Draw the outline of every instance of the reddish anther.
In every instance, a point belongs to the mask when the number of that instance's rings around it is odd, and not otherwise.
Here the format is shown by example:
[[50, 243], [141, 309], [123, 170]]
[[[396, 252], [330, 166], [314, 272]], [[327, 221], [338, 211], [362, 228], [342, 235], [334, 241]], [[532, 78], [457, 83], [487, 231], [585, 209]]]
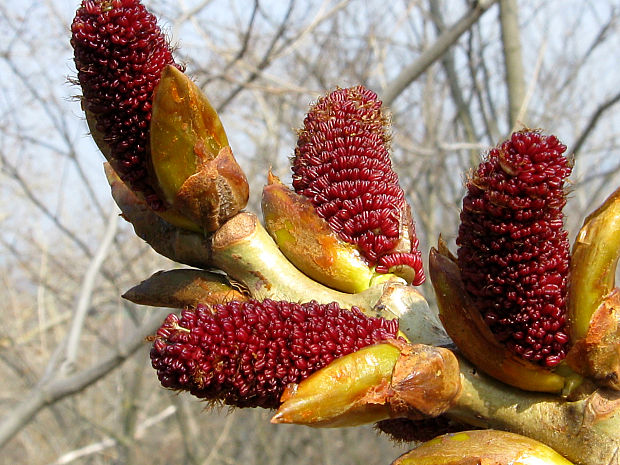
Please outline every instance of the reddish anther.
[[72, 34], [71, 43], [74, 49], [74, 59], [78, 74], [78, 80], [82, 88], [84, 109], [92, 114], [96, 121], [96, 128], [102, 135], [110, 150], [111, 164], [115, 170], [134, 190], [142, 192], [149, 205], [157, 210], [164, 207], [147, 180], [147, 151], [151, 113], [151, 102], [154, 89], [159, 82], [161, 72], [166, 65], [173, 65], [181, 69], [174, 61], [169, 43], [157, 24], [156, 18], [137, 0], [85, 0], [77, 11], [71, 27]]
[[232, 406], [276, 408], [287, 384], [299, 382], [335, 359], [380, 341], [397, 337], [398, 321], [368, 317], [356, 308], [349, 310], [342, 309], [335, 303], [324, 305], [313, 302], [302, 304], [266, 300], [262, 301], [232, 302], [210, 308], [202, 305], [182, 312], [180, 317], [171, 313], [157, 332], [151, 352], [152, 365], [157, 371], [159, 379], [164, 387], [189, 391], [197, 397], [211, 401], [219, 401]]
[[[356, 245], [372, 267], [376, 265], [376, 271], [384, 273], [394, 266], [405, 265], [413, 267], [416, 273], [415, 284], [421, 284], [424, 280], [421, 257], [410, 211], [390, 160], [389, 149], [390, 136], [388, 132], [389, 122], [375, 93], [361, 86], [338, 89], [319, 99], [311, 108], [304, 121], [304, 126], [300, 132], [293, 162], [293, 186], [296, 192], [308, 198], [315, 207], [318, 215], [326, 220], [334, 232], [346, 242]], [[407, 228], [410, 247], [406, 250], [395, 250], [401, 242], [403, 224]]]
[[513, 134], [510, 139], [492, 150], [467, 182], [467, 194], [464, 200], [458, 239], [458, 262], [465, 287], [473, 298], [490, 328], [499, 340], [516, 353], [525, 358], [545, 366], [555, 366], [565, 357], [568, 343], [566, 332], [566, 301], [569, 264], [569, 243], [563, 225], [562, 209], [566, 202], [564, 182], [571, 172], [571, 164], [564, 154], [566, 147], [554, 136], [544, 136], [539, 131], [524, 130]]

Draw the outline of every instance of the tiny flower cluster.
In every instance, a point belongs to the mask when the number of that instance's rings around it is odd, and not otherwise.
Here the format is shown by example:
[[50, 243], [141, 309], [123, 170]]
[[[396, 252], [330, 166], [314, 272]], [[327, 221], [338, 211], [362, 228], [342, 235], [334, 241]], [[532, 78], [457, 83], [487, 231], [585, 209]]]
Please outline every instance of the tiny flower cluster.
[[564, 182], [571, 172], [571, 164], [563, 154], [567, 148], [554, 136], [544, 136], [539, 131], [524, 130], [513, 134], [511, 138], [492, 150], [467, 182], [468, 193], [464, 199], [458, 238], [458, 262], [464, 284], [494, 335], [509, 348], [524, 358], [550, 367], [558, 364], [566, 355], [568, 340], [566, 328], [566, 302], [570, 254], [567, 233], [563, 228], [562, 208], [566, 204]]
[[[318, 215], [328, 222], [332, 230], [346, 242], [357, 245], [361, 253], [378, 272], [385, 273], [392, 267], [403, 264], [412, 268], [416, 271], [415, 286], [424, 282], [421, 257], [410, 210], [391, 163], [389, 153], [388, 120], [382, 110], [382, 104], [375, 93], [361, 86], [344, 89], [338, 89], [323, 97], [310, 109], [304, 121], [304, 127], [300, 132], [293, 162], [293, 186], [296, 192], [308, 198], [314, 206]], [[403, 226], [406, 230], [408, 246], [406, 250], [398, 250], [397, 246], [402, 239]]]
[[180, 317], [171, 313], [157, 332], [151, 352], [152, 365], [157, 371], [159, 379], [164, 387], [189, 391], [195, 396], [211, 401], [220, 401], [231, 406], [277, 408], [286, 384], [299, 382], [337, 358], [383, 340], [397, 337], [398, 321], [368, 317], [356, 308], [346, 310], [333, 303], [325, 305], [314, 302], [300, 304], [267, 300], [260, 302], [252, 300], [247, 302], [232, 302], [211, 307], [199, 305], [194, 309], [183, 310]]
[[72, 33], [71, 43], [74, 49], [74, 59], [78, 74], [78, 80], [82, 88], [84, 109], [95, 117], [97, 129], [110, 149], [110, 162], [115, 170], [133, 189], [142, 193], [149, 205], [157, 211], [165, 207], [148, 181], [147, 151], [153, 92], [159, 81], [162, 70], [167, 65], [181, 66], [175, 64], [169, 43], [157, 24], [156, 18], [137, 0], [85, 0], [77, 11], [71, 27]]

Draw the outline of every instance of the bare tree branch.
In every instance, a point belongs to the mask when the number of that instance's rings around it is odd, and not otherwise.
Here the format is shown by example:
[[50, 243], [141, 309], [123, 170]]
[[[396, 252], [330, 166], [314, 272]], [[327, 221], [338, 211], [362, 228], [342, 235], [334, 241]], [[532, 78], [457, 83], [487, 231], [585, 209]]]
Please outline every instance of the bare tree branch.
[[294, 4], [294, 0], [290, 0], [286, 13], [262, 58], [257, 66], [255, 71], [251, 72], [244, 82], [240, 84], [232, 91], [228, 95], [218, 106], [217, 111], [222, 112], [232, 102], [234, 98], [252, 82], [260, 76], [260, 72], [269, 65], [273, 58], [273, 53], [277, 43], [284, 34], [285, 31], [288, 26], [288, 20], [293, 10]]
[[[65, 465], [73, 462], [83, 457], [98, 453], [117, 444], [117, 440], [107, 437], [99, 441], [88, 445], [65, 453], [50, 465]], [[155, 415], [145, 419], [142, 423], [137, 426], [135, 436], [137, 440], [144, 436], [148, 429], [167, 419], [179, 410], [173, 406], [169, 406]]]
[[517, 115], [514, 121], [513, 131], [527, 125], [526, 117], [528, 108], [535, 90], [537, 86], [541, 68], [546, 50], [546, 42], [543, 42], [540, 48], [532, 77], [528, 86]]
[[585, 127], [577, 138], [569, 153], [573, 153], [575, 158], [576, 158], [585, 142], [596, 126], [600, 118], [607, 110], [620, 101], [620, 91], [613, 96], [598, 106], [591, 116]]
[[64, 361], [60, 368], [62, 375], [66, 376], [74, 370], [78, 352], [80, 337], [88, 309], [89, 309], [96, 278], [103, 263], [109, 252], [117, 230], [119, 216], [120, 210], [114, 205], [110, 212], [108, 219], [108, 223], [100, 244], [88, 267], [83, 279], [71, 329], [67, 338], [66, 352]]
[[144, 339], [151, 334], [160, 326], [162, 319], [161, 314], [155, 314], [122, 341], [117, 350], [104, 357], [95, 365], [68, 377], [53, 380], [42, 386], [38, 386], [24, 396], [23, 400], [0, 422], [0, 449], [18, 432], [26, 425], [43, 409], [52, 405], [62, 399], [81, 391], [99, 380], [118, 367], [139, 349], [144, 346]]
[[499, 14], [501, 27], [503, 51], [504, 58], [509, 108], [508, 114], [509, 126], [514, 129], [518, 119], [520, 110], [525, 96], [525, 87], [524, 74], [521, 49], [519, 19], [518, 14], [518, 8], [516, 0], [500, 0]]
[[225, 75], [225, 73], [233, 67], [238, 61], [242, 59], [247, 52], [256, 18], [258, 10], [259, 4], [258, 0], [254, 0], [254, 4], [248, 25], [243, 35], [239, 49], [232, 58], [222, 69], [217, 75], [206, 76], [199, 85], [204, 88], [209, 82]]
[[[496, 107], [493, 96], [490, 90], [491, 84], [491, 74], [484, 59], [484, 55], [486, 46], [480, 36], [480, 32], [478, 27], [474, 26], [469, 34], [468, 47], [468, 67], [472, 82], [472, 90], [479, 107], [479, 111], [484, 123], [487, 137], [490, 143], [495, 141], [500, 134], [497, 122], [498, 118]], [[479, 80], [478, 76], [479, 72], [482, 76]]]
[[[448, 50], [443, 56], [441, 60], [442, 64], [447, 76], [451, 95], [457, 109], [458, 117], [462, 123], [468, 142], [473, 143], [477, 140], [472, 117], [469, 106], [463, 97], [462, 88], [456, 69], [452, 51]], [[442, 34], [445, 30], [445, 24], [439, 6], [439, 2], [433, 0], [429, 0], [429, 6], [434, 24], [439, 34]], [[470, 153], [470, 161], [473, 166], [477, 161], [477, 152], [472, 150]]]
[[382, 99], [384, 104], [389, 107], [399, 95], [429, 67], [439, 59], [461, 36], [467, 30], [481, 17], [483, 13], [493, 5], [498, 0], [481, 0], [458, 21], [437, 38], [438, 39], [411, 64], [403, 69], [400, 73], [382, 92]]
[[596, 36], [590, 44], [587, 50], [574, 66], [575, 72], [568, 74], [563, 82], [558, 88], [558, 92], [562, 92], [580, 75], [579, 71], [584, 68], [588, 60], [593, 56], [595, 51], [611, 37], [613, 37], [613, 31], [617, 24], [620, 17], [619, 13], [620, 9], [616, 6], [612, 10], [609, 20], [603, 25]]

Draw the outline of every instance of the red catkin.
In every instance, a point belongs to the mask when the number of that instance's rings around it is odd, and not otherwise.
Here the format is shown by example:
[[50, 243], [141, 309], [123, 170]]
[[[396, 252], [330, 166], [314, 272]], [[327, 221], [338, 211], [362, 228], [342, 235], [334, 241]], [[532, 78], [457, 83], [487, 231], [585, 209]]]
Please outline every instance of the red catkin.
[[[311, 108], [304, 121], [304, 127], [300, 130], [292, 168], [293, 174], [293, 186], [296, 192], [308, 198], [315, 207], [318, 215], [326, 220], [334, 232], [344, 241], [356, 245], [372, 267], [376, 265], [376, 271], [386, 273], [391, 267], [403, 264], [411, 267], [416, 271], [415, 286], [424, 282], [421, 256], [409, 207], [392, 166], [389, 154], [389, 122], [375, 93], [361, 86], [338, 89], [319, 99]], [[399, 243], [403, 223], [407, 224], [411, 248], [405, 251], [395, 250]]]
[[356, 308], [349, 310], [342, 309], [335, 303], [325, 305], [314, 302], [303, 304], [265, 300], [261, 302], [252, 300], [247, 302], [232, 302], [211, 307], [200, 305], [195, 309], [184, 310], [180, 317], [171, 313], [158, 331], [151, 350], [151, 361], [163, 386], [172, 389], [188, 391], [199, 398], [240, 407], [276, 408], [287, 384], [299, 382], [337, 358], [383, 340], [397, 337], [398, 321], [368, 317]]
[[464, 199], [458, 238], [458, 262], [464, 284], [496, 338], [522, 358], [550, 367], [556, 365], [565, 357], [568, 343], [566, 327], [566, 301], [570, 254], [567, 233], [564, 229], [562, 209], [566, 202], [564, 183], [573, 168], [564, 154], [566, 147], [554, 136], [546, 136], [538, 131], [524, 130], [513, 134], [511, 138], [492, 150], [467, 182], [467, 193]]
[[96, 130], [100, 132], [110, 149], [110, 163], [120, 177], [136, 191], [142, 192], [149, 206], [158, 211], [165, 207], [149, 183], [147, 173], [149, 132], [153, 91], [159, 82], [161, 72], [166, 65], [173, 65], [182, 70], [174, 61], [169, 43], [157, 24], [156, 18], [137, 0], [84, 0], [77, 11], [71, 27], [72, 35], [71, 41], [74, 51], [74, 59], [83, 95], [82, 102], [84, 109], [93, 115], [96, 122]]

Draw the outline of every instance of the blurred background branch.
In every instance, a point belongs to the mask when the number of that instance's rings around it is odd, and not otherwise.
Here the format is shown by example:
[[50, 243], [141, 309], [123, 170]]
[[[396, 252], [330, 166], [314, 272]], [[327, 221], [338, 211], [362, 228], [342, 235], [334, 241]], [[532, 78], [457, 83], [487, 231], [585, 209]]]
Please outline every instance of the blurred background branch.
[[512, 129], [517, 129], [519, 122], [517, 121], [525, 96], [525, 87], [523, 63], [521, 49], [521, 39], [517, 0], [500, 0], [499, 5], [499, 17], [500, 21], [504, 60], [505, 64], [505, 78], [508, 97], [508, 112], [509, 124]]
[[[586, 214], [620, 184], [620, 126], [617, 59], [620, 9], [614, 1], [549, 0], [345, 1], [268, 2], [259, 0], [144, 0], [177, 46], [176, 55], [219, 111], [233, 149], [251, 184], [250, 210], [257, 212], [268, 167], [286, 183], [291, 179], [289, 162], [308, 104], [328, 89], [362, 84], [376, 91], [391, 109], [393, 125], [392, 145], [394, 165], [411, 205], [424, 257], [441, 232], [453, 248], [466, 173], [484, 152], [521, 123], [556, 134], [577, 156], [566, 220], [572, 239]], [[268, 425], [269, 411], [240, 410], [231, 415], [161, 388], [149, 365], [147, 336], [153, 333], [167, 312], [129, 304], [118, 296], [158, 270], [178, 266], [155, 253], [111, 212], [109, 190], [102, 168], [103, 158], [88, 135], [78, 97], [79, 89], [67, 81], [75, 77], [68, 31], [79, 0], [11, 0], [0, 4], [0, 227], [0, 294], [3, 304], [0, 326], [0, 365], [3, 375], [0, 403], [0, 454], [7, 463], [80, 463], [221, 464], [388, 463], [410, 446], [393, 444], [367, 427], [322, 432], [298, 427]], [[69, 349], [70, 371], [58, 371]], [[429, 286], [422, 290], [432, 300]]]

